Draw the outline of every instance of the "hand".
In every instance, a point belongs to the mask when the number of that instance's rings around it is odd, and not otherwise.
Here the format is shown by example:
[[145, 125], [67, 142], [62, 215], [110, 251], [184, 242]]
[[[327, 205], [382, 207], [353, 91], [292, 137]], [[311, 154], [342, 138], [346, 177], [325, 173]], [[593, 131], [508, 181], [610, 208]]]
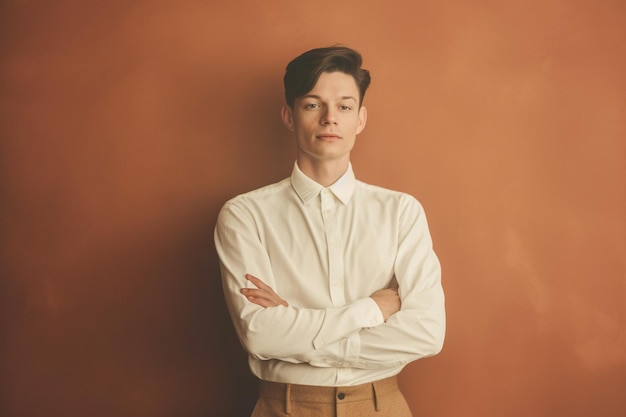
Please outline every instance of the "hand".
[[288, 305], [287, 301], [278, 296], [271, 287], [270, 287], [258, 278], [249, 274], [245, 274], [246, 279], [256, 286], [258, 288], [242, 288], [240, 291], [249, 301], [265, 308], [268, 307], [273, 307], [281, 305], [287, 307]]
[[385, 289], [379, 290], [370, 296], [377, 304], [383, 315], [385, 322], [393, 314], [400, 310], [401, 304], [397, 288], [389, 288]]

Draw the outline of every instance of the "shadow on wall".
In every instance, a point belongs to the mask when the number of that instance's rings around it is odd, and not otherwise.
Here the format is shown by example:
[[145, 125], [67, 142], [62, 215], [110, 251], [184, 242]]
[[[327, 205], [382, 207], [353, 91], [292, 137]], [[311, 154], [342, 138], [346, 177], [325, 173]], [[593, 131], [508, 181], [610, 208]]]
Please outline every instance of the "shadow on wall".
[[[282, 75], [280, 70], [272, 70], [272, 74], [252, 74], [243, 75], [237, 80], [238, 84], [229, 91], [234, 97], [224, 110], [226, 114], [233, 115], [227, 138], [214, 138], [215, 148], [221, 151], [211, 159], [221, 174], [216, 180], [220, 182], [220, 199], [212, 219], [211, 238], [219, 208], [229, 199], [237, 195], [280, 180], [289, 175], [295, 159], [294, 147], [290, 134], [282, 124], [280, 117], [280, 110], [284, 100], [282, 94]], [[223, 380], [229, 382], [234, 404], [230, 415], [237, 416], [251, 415], [258, 393], [258, 380], [250, 372], [247, 362], [247, 356], [236, 335], [225, 305], [219, 273], [219, 263], [212, 239], [210, 268], [212, 277], [209, 291], [213, 300], [209, 302], [219, 309], [209, 314], [213, 321], [211, 334], [227, 336], [214, 339], [224, 343], [225, 360], [229, 365]], [[255, 133], [252, 137], [249, 132]]]
[[[60, 116], [41, 121], [49, 135], [31, 135], [26, 127], [31, 114], [17, 106], [12, 111], [5, 142], [15, 148], [15, 162], [3, 166], [1, 205], [3, 217], [11, 218], [0, 238], [3, 259], [0, 308], [2, 324], [3, 370], [0, 376], [0, 415], [64, 416], [77, 415], [132, 417], [151, 416], [246, 415], [256, 399], [256, 380], [248, 371], [246, 358], [226, 312], [213, 240], [213, 229], [219, 208], [234, 195], [287, 176], [293, 162], [280, 120], [281, 89], [279, 76], [274, 82], [254, 74], [237, 74], [237, 79], [217, 74], [204, 98], [192, 82], [182, 86], [188, 90], [170, 89], [159, 90], [159, 102], [170, 106], [137, 122], [135, 110], [125, 95], [115, 95], [109, 104], [116, 112], [102, 112], [101, 96], [86, 94], [57, 104], [57, 98], [39, 97], [39, 89], [27, 97], [45, 106], [58, 107]], [[75, 128], [74, 112], [79, 109], [91, 123], [89, 141], [82, 140], [86, 132]], [[178, 83], [167, 73], [157, 73], [155, 85]], [[46, 144], [33, 163], [29, 147], [36, 147]]]

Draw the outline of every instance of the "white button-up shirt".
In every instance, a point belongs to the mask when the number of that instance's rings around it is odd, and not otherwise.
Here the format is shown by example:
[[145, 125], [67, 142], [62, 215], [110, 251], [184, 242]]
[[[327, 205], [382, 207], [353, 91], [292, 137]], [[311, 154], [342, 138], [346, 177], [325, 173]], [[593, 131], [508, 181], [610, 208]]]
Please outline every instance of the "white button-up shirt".
[[[229, 311], [239, 338], [249, 354], [249, 364], [253, 374], [264, 380], [287, 383], [332, 386], [356, 385], [395, 375], [410, 361], [436, 354], [442, 347], [445, 331], [445, 310], [439, 262], [434, 252], [424, 212], [419, 202], [410, 195], [366, 184], [355, 179], [351, 166], [337, 182], [325, 188], [304, 175], [296, 164], [290, 178], [239, 196], [227, 202], [220, 212], [215, 231], [216, 248], [220, 259], [223, 287]], [[240, 293], [240, 289], [252, 285], [245, 278], [246, 272], [256, 276], [275, 290], [290, 305], [264, 308], [249, 301]], [[376, 290], [398, 286], [402, 309], [384, 321], [382, 313], [371, 296]]]

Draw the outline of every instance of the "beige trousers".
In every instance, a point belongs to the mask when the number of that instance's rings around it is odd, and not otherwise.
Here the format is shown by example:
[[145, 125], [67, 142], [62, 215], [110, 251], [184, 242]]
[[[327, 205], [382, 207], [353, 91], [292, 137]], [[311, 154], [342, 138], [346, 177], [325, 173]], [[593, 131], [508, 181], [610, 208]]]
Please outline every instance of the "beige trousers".
[[371, 383], [348, 387], [330, 387], [275, 383], [265, 381], [261, 382], [259, 397], [251, 417], [413, 417], [405, 399], [398, 387], [396, 376]]

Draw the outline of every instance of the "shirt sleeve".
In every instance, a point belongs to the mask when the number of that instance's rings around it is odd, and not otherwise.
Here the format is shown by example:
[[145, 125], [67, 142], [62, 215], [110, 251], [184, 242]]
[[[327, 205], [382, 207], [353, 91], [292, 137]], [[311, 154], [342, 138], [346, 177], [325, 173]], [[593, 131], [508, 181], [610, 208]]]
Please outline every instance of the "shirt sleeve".
[[249, 301], [240, 293], [240, 289], [249, 286], [244, 274], [249, 273], [259, 278], [272, 288], [276, 288], [270, 259], [265, 248], [262, 246], [254, 219], [245, 206], [236, 204], [231, 201], [224, 206], [219, 214], [215, 230], [215, 243], [220, 262], [223, 289], [227, 305], [237, 334], [245, 349], [253, 356], [263, 360], [274, 359], [295, 363], [308, 362], [307, 353], [335, 343], [365, 327], [383, 324], [383, 317], [375, 302], [369, 297], [363, 298], [343, 307], [320, 309], [281, 306], [264, 308]]
[[306, 357], [309, 362], [317, 366], [328, 366], [373, 369], [401, 366], [418, 359], [435, 355], [442, 349], [445, 333], [446, 324], [444, 294], [441, 283], [441, 270], [439, 261], [434, 251], [425, 215], [421, 205], [412, 197], [405, 195], [399, 218], [400, 233], [394, 270], [401, 300], [401, 310], [388, 318], [387, 322], [379, 326], [360, 329], [334, 344], [309, 353]]

